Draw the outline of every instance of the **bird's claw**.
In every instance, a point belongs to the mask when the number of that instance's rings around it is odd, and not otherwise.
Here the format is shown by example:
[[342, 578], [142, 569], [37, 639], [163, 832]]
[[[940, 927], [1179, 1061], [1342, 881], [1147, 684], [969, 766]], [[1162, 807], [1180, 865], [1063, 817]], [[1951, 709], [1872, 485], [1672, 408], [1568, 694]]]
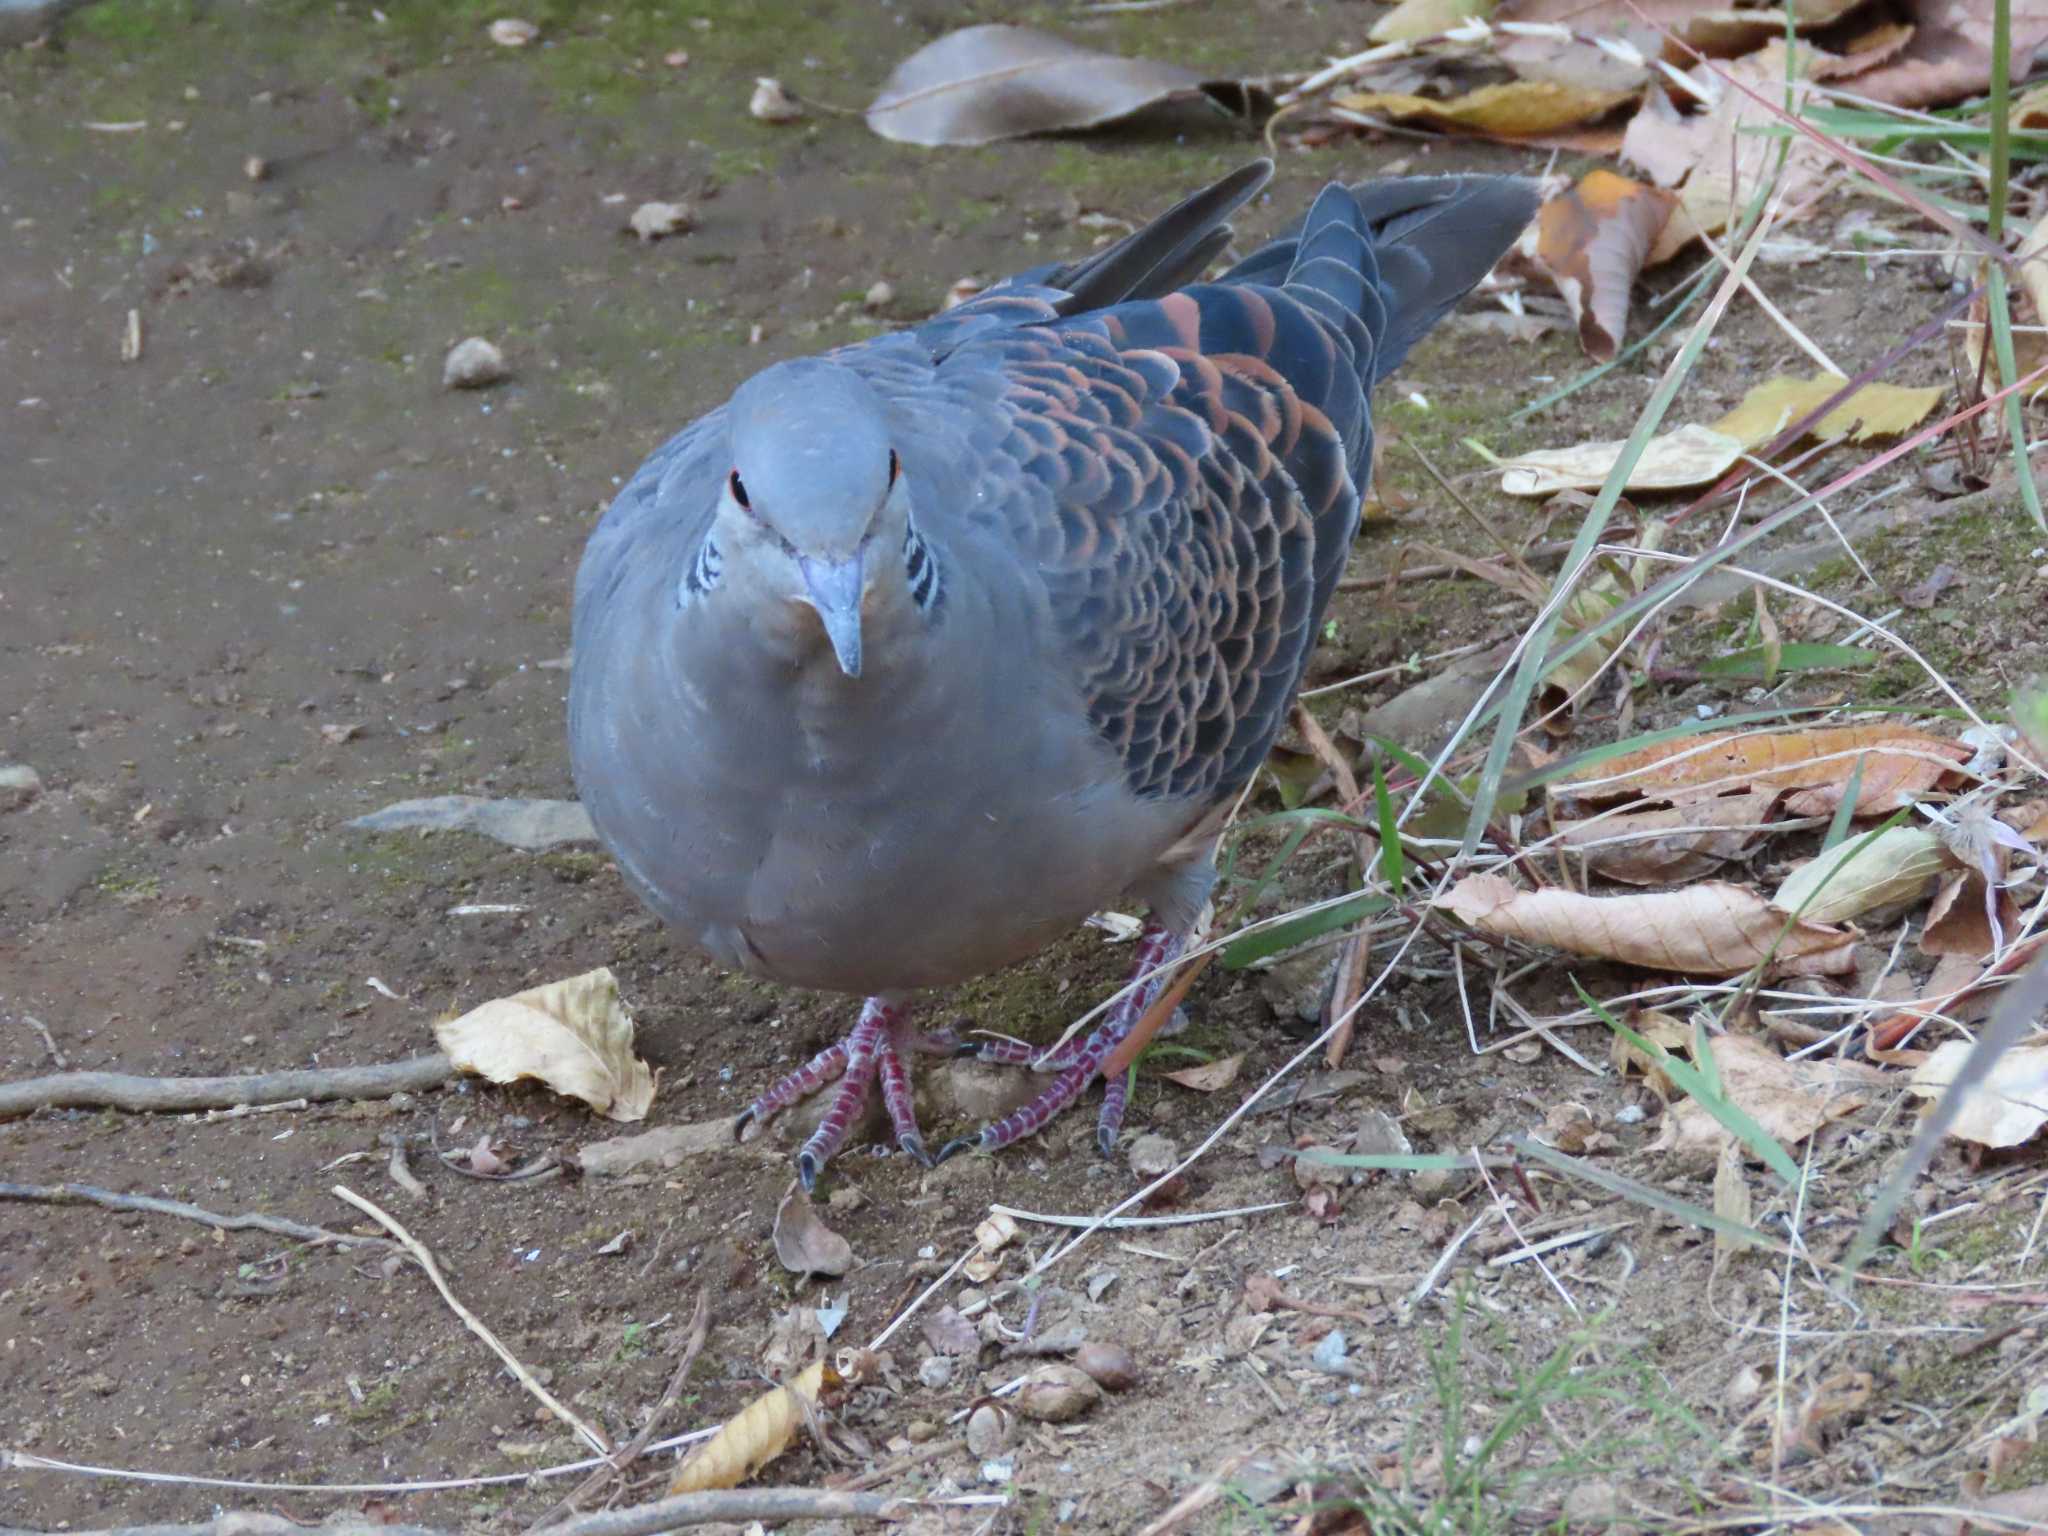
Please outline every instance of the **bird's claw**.
[[943, 1145], [932, 1159], [931, 1166], [936, 1166], [944, 1163], [960, 1153], [981, 1148], [983, 1140], [982, 1134], [978, 1133], [972, 1136], [957, 1138]]
[[904, 1134], [899, 1137], [898, 1144], [902, 1152], [910, 1157], [927, 1169], [935, 1166], [935, 1160], [929, 1153], [921, 1136], [914, 1134]]
[[758, 1104], [750, 1104], [739, 1112], [732, 1125], [732, 1135], [735, 1142], [743, 1140], [745, 1131], [758, 1117]]
[[807, 1197], [814, 1194], [817, 1180], [822, 1168], [822, 1160], [807, 1148], [799, 1153], [797, 1160], [797, 1172], [799, 1180]]

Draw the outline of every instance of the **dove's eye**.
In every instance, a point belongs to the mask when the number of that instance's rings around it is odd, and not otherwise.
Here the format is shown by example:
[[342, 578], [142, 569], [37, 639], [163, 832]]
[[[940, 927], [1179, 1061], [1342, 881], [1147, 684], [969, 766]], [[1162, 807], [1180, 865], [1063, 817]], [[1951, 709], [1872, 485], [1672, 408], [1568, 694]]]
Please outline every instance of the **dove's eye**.
[[744, 485], [737, 470], [736, 468], [729, 474], [729, 490], [734, 501], [743, 509], [750, 509], [750, 502]]
[[900, 471], [900, 466], [897, 454], [893, 448], [889, 451], [888, 472], [888, 484], [892, 489], [898, 478]]

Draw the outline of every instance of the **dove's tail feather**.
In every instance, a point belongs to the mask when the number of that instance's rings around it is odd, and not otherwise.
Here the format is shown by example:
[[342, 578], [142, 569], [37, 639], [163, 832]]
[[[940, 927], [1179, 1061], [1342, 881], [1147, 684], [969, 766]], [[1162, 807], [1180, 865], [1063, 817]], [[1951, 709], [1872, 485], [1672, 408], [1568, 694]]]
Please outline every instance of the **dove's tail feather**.
[[1325, 188], [1303, 220], [1223, 275], [1218, 282], [1296, 287], [1324, 296], [1342, 311], [1359, 316], [1374, 342], [1367, 385], [1383, 379], [1449, 310], [1481, 280], [1534, 216], [1541, 199], [1534, 181], [1516, 177], [1443, 176], [1364, 182], [1348, 188], [1333, 184]]

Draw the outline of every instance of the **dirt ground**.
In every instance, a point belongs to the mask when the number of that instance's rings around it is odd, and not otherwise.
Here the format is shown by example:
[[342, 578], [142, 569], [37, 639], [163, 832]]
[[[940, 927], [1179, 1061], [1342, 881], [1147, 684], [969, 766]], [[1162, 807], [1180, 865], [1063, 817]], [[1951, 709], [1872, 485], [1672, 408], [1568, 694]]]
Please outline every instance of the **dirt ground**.
[[[367, 836], [348, 819], [418, 795], [570, 796], [562, 723], [571, 572], [600, 507], [650, 448], [761, 365], [930, 313], [950, 285], [1085, 245], [1257, 151], [1247, 129], [1199, 117], [1076, 140], [939, 153], [888, 144], [827, 111], [778, 127], [745, 115], [753, 76], [772, 72], [821, 102], [858, 103], [899, 57], [952, 23], [1001, 13], [1207, 68], [1265, 72], [1360, 47], [1376, 6], [1265, 0], [1105, 17], [976, 5], [645, 0], [542, 8], [543, 46], [492, 47], [483, 5], [103, 0], [47, 47], [0, 55], [0, 752], [38, 771], [42, 794], [0, 814], [0, 1080], [71, 1068], [182, 1076], [391, 1061], [429, 1049], [437, 1014], [602, 964], [616, 969], [662, 1083], [650, 1126], [721, 1118], [850, 1022], [848, 1005], [720, 975], [668, 940], [593, 850], [526, 854], [467, 834]], [[1959, 1445], [2017, 1411], [2048, 1350], [2026, 1314], [1837, 1305], [1819, 1282], [1749, 1258], [1720, 1272], [1698, 1230], [1555, 1184], [1519, 1231], [1483, 1224], [1416, 1308], [1403, 1303], [1490, 1199], [1462, 1180], [1416, 1175], [1347, 1187], [1318, 1220], [1274, 1147], [1349, 1141], [1395, 1115], [1420, 1149], [1466, 1149], [1583, 1104], [1618, 1169], [1708, 1201], [1708, 1175], [1648, 1158], [1656, 1101], [1559, 1057], [1472, 1056], [1444, 950], [1428, 943], [1367, 1013], [1346, 1075], [1291, 1112], [1255, 1115], [1221, 1142], [1170, 1210], [1287, 1207], [1211, 1224], [1102, 1235], [1051, 1275], [1040, 1326], [1078, 1322], [1136, 1355], [1143, 1380], [1073, 1424], [1027, 1429], [1005, 1484], [960, 1450], [893, 1477], [892, 1491], [1010, 1493], [1011, 1503], [919, 1514], [929, 1530], [1130, 1530], [1238, 1455], [1209, 1527], [1255, 1525], [1255, 1503], [1304, 1476], [1436, 1478], [1512, 1415], [1515, 1381], [1561, 1351], [1574, 1382], [1497, 1461], [1491, 1495], [1529, 1518], [1756, 1501], [1757, 1375], [1804, 1397], [1845, 1372], [1871, 1372], [1868, 1399], [1790, 1481], [1924, 1498], [1953, 1493]], [[485, 1184], [441, 1167], [432, 1149], [491, 1142], [513, 1164], [618, 1131], [546, 1092], [458, 1083], [438, 1092], [229, 1118], [50, 1110], [0, 1125], [0, 1180], [93, 1185], [351, 1230], [337, 1180], [377, 1200], [437, 1251], [458, 1293], [577, 1411], [624, 1439], [663, 1393], [696, 1294], [713, 1297], [711, 1337], [664, 1434], [715, 1424], [760, 1390], [772, 1323], [794, 1306], [845, 1305], [838, 1342], [869, 1340], [967, 1245], [990, 1203], [1086, 1215], [1134, 1185], [1130, 1169], [1092, 1156], [1088, 1111], [996, 1159], [841, 1158], [828, 1212], [862, 1261], [842, 1283], [798, 1284], [768, 1244], [787, 1151], [731, 1148], [638, 1176]], [[525, 1477], [582, 1455], [409, 1266], [155, 1215], [0, 1201], [0, 1448], [93, 1467], [248, 1481], [248, 1490], [0, 1465], [0, 1523], [54, 1529], [207, 1518], [236, 1507], [522, 1530], [575, 1483]], [[1498, 451], [1624, 433], [1663, 358], [1656, 352], [1522, 427], [1506, 413], [1583, 365], [1569, 334], [1525, 346], [1446, 327], [1383, 397], [1382, 421], [1430, 452], [1500, 530], [1532, 531], [1457, 443], [1477, 431]], [[1988, 697], [2043, 639], [2042, 557], [2007, 498], [1946, 515], [1914, 478], [1897, 528], [1864, 551], [1896, 588], [1949, 561], [1969, 573], [1943, 604], [1902, 614], [1900, 629]], [[1527, 609], [1481, 583], [1436, 581], [1347, 594], [1318, 673], [1327, 680], [1517, 630]], [[1771, 272], [1767, 284], [1823, 344], [1869, 362], [1872, 316], [1931, 315], [1946, 281], [1929, 262]], [[1121, 951], [1088, 932], [1032, 964], [930, 1004], [934, 1016], [1049, 1038], [1118, 975]], [[879, 1464], [1020, 1371], [991, 1345], [938, 1385], [917, 1323], [892, 1342], [896, 1374], [846, 1415]], [[1977, 1201], [1918, 1274], [2009, 1279], [2039, 1183], [2027, 1163], [1934, 1172], [1941, 1207]], [[1283, 1063], [1307, 1034], [1280, 982], [1216, 971], [1191, 996], [1192, 1046], [1247, 1053], [1238, 1091]], [[1826, 1257], [1901, 1141], [1899, 1110], [1876, 1107], [1820, 1139], [1805, 1238]], [[1290, 157], [1245, 234], [1277, 227], [1326, 179], [1385, 168], [1539, 167], [1506, 152], [1358, 140]], [[1357, 575], [1387, 573], [1409, 544], [1470, 539], [1414, 457], [1389, 452], [1395, 517], [1360, 539]], [[1689, 387], [1700, 420], [1796, 358], [1754, 311], [1735, 315]], [[1165, 1083], [1166, 1056], [1142, 1071], [1129, 1125], [1190, 1147], [1236, 1100]], [[471, 333], [505, 348], [511, 379], [473, 394], [440, 387], [444, 351]], [[693, 202], [695, 230], [651, 245], [621, 233], [627, 212], [651, 197]], [[1343, 853], [1317, 844], [1287, 875], [1291, 895], [1336, 890]], [[1261, 1274], [1337, 1315], [1249, 1311], [1244, 1285]], [[1526, 1239], [1613, 1226], [1548, 1263], [1491, 1264]], [[1659, 697], [1642, 725], [1740, 697], [1698, 686]], [[398, 1485], [502, 1476], [438, 1491], [279, 1492], [270, 1485]], [[772, 1476], [811, 1486], [840, 1469], [806, 1446]], [[1562, 972], [1517, 994], [1538, 1011], [1570, 1005]], [[1932, 697], [1903, 671], [1874, 689], [1911, 708]], [[386, 1173], [396, 1143], [427, 1191], [409, 1194]], [[1059, 1236], [1028, 1224], [1006, 1275]], [[1907, 365], [1908, 383], [1944, 377], [1939, 350]], [[1781, 1360], [1781, 1281], [1800, 1321]], [[1027, 1303], [997, 1288], [993, 1310], [1015, 1328]], [[859, 302], [878, 279], [896, 292], [878, 318]], [[659, 1458], [635, 1469], [642, 1497], [667, 1475]]]

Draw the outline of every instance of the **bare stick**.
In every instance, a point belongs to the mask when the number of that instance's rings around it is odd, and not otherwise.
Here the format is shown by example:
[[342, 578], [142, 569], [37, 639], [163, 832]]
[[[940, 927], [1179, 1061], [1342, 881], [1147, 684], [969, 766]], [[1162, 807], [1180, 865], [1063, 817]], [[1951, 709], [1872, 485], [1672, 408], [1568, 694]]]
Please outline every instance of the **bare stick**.
[[0, 1198], [56, 1204], [95, 1204], [111, 1210], [141, 1212], [179, 1217], [224, 1230], [254, 1229], [317, 1244], [370, 1246], [400, 1252], [400, 1245], [381, 1237], [344, 1233], [267, 1214], [250, 1212], [223, 1215], [180, 1201], [144, 1195], [122, 1194], [83, 1184], [31, 1185], [0, 1181]]
[[[682, 1494], [647, 1504], [586, 1515], [554, 1528], [556, 1536], [649, 1536], [678, 1527], [716, 1522], [781, 1522], [799, 1519], [890, 1519], [908, 1508], [905, 1501], [888, 1495], [799, 1488], [756, 1488]], [[270, 1513], [243, 1512], [196, 1524], [163, 1524], [66, 1532], [66, 1536], [304, 1536], [308, 1526]], [[318, 1536], [454, 1536], [450, 1531], [408, 1525], [388, 1525], [364, 1518], [346, 1518], [317, 1526]], [[39, 1531], [0, 1526], [0, 1536], [46, 1536]]]
[[646, 1450], [663, 1416], [677, 1399], [706, 1340], [710, 1316], [708, 1291], [699, 1290], [683, 1353], [663, 1393], [639, 1431], [611, 1459], [527, 1529], [530, 1533], [540, 1531], [573, 1512], [577, 1504], [603, 1486], [608, 1480], [619, 1475]]
[[379, 1099], [403, 1091], [421, 1091], [439, 1086], [455, 1073], [445, 1054], [433, 1053], [394, 1063], [321, 1069], [290, 1069], [267, 1073], [217, 1077], [154, 1077], [108, 1072], [67, 1072], [0, 1085], [0, 1119], [46, 1108], [114, 1108], [138, 1112], [189, 1111], [297, 1099]]
[[601, 1434], [553, 1396], [474, 1313], [453, 1295], [432, 1252], [396, 1220], [371, 1201], [339, 1183], [330, 1192], [372, 1217], [415, 1257], [444, 1300], [468, 1328], [498, 1355], [525, 1389], [601, 1454], [610, 1455], [611, 1448]]

